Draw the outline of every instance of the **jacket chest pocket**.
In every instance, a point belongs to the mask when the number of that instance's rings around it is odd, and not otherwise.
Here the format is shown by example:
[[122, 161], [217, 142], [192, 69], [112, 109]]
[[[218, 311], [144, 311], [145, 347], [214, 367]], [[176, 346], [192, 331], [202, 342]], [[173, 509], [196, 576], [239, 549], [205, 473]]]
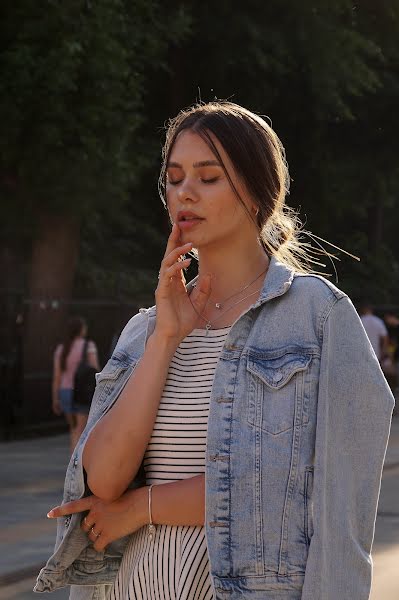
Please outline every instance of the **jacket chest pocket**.
[[260, 428], [265, 432], [272, 435], [278, 435], [293, 429], [295, 419], [298, 419], [298, 410], [300, 414], [302, 423], [304, 418], [303, 406], [305, 374], [311, 360], [311, 356], [297, 348], [293, 349], [286, 348], [280, 352], [276, 351], [263, 354], [249, 354], [247, 362], [247, 369], [249, 376], [248, 411], [248, 422], [252, 425]]

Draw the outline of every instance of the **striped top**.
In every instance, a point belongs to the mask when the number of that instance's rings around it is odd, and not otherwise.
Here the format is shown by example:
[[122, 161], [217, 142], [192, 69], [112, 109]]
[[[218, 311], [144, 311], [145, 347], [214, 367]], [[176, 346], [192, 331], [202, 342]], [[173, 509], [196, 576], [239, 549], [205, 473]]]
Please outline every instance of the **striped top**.
[[[147, 484], [161, 484], [191, 477], [204, 473], [208, 416], [211, 391], [217, 362], [230, 328], [210, 330], [207, 336], [205, 330], [195, 329], [181, 342], [172, 358], [152, 434], [144, 456], [144, 464]], [[181, 526], [157, 525], [153, 541], [148, 540], [146, 527], [140, 529], [132, 535], [124, 555], [110, 598], [114, 600], [213, 600], [214, 596], [209, 571], [209, 565], [204, 526]]]

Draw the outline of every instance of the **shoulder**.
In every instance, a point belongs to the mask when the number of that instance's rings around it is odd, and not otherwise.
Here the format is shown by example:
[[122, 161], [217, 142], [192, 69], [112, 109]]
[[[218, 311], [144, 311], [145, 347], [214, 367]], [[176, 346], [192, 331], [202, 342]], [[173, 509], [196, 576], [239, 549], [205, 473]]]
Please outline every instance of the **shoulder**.
[[95, 342], [92, 340], [88, 340], [87, 345], [87, 352], [90, 353], [95, 353], [97, 352], [97, 348]]
[[320, 275], [295, 273], [291, 285], [291, 293], [294, 297], [297, 307], [305, 310], [307, 308], [312, 309], [322, 316], [327, 316], [334, 305], [338, 302], [344, 299], [349, 300], [348, 295], [327, 279]]
[[[323, 339], [323, 332], [327, 323], [332, 324], [342, 330], [342, 335], [345, 335], [355, 327], [356, 330], [361, 324], [357, 311], [348, 295], [326, 278], [320, 275], [312, 274], [295, 274], [292, 284], [293, 297], [296, 313], [308, 314], [311, 318], [316, 320], [318, 330], [320, 339]], [[346, 333], [340, 326], [339, 321], [351, 323], [352, 325]]]
[[387, 332], [386, 326], [383, 320], [375, 315], [370, 315], [371, 319], [370, 318], [370, 322], [371, 320], [376, 329], [379, 329], [382, 334], [386, 334], [384, 333]]
[[138, 312], [128, 321], [121, 333], [120, 340], [132, 335], [140, 335], [146, 327], [149, 317], [155, 315], [155, 306], [148, 308], [140, 308]]
[[113, 352], [113, 357], [121, 353], [130, 355], [138, 352], [140, 348], [136, 346], [138, 342], [145, 338], [149, 325], [149, 321], [155, 317], [156, 312], [154, 306], [149, 308], [141, 308], [127, 323], [123, 329]]
[[321, 275], [313, 274], [307, 274], [295, 273], [292, 285], [295, 286], [303, 292], [310, 295], [315, 295], [321, 298], [333, 298], [337, 300], [348, 296], [347, 294], [340, 289], [329, 280]]

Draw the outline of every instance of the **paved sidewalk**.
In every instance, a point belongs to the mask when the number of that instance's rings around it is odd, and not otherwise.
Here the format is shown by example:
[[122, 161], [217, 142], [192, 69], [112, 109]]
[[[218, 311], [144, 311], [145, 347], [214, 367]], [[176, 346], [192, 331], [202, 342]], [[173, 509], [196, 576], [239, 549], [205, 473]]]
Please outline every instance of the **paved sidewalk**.
[[[1, 463], [0, 468], [1, 485], [0, 494], [0, 600], [41, 598], [29, 590], [25, 595], [22, 591], [31, 589], [38, 571], [46, 561], [54, 546], [56, 523], [47, 519], [46, 514], [51, 507], [59, 504], [62, 498], [64, 476], [69, 457], [69, 439], [67, 434], [53, 437], [3, 443], [0, 444]], [[67, 589], [50, 596], [56, 600], [63, 600], [68, 597]]]
[[[31, 591], [37, 573], [52, 552], [55, 538], [56, 523], [46, 518], [47, 510], [61, 501], [64, 476], [69, 457], [67, 435], [4, 443], [0, 443], [1, 462], [0, 467], [1, 486], [0, 493], [0, 600], [38, 600], [39, 596]], [[393, 420], [391, 435], [384, 470], [384, 477], [396, 478], [399, 471], [399, 416]], [[69, 591], [63, 589], [50, 595], [51, 600], [67, 600]], [[381, 512], [386, 511], [384, 496], [380, 508]], [[379, 553], [380, 545], [376, 544], [375, 553]], [[385, 553], [390, 546], [383, 545]]]

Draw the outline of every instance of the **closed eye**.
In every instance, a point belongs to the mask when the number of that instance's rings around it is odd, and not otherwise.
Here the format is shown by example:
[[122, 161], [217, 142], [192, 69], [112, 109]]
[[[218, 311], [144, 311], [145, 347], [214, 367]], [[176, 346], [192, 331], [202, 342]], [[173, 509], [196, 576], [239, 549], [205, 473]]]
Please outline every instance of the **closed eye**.
[[[208, 179], [201, 178], [201, 182], [205, 184], [211, 184], [216, 182], [217, 180], [218, 182], [219, 176]], [[168, 183], [171, 185], [176, 185], [180, 184], [183, 180], [176, 180], [172, 181], [171, 179], [168, 179]]]
[[201, 179], [202, 183], [209, 184], [214, 183], [220, 178], [218, 177], [213, 177], [215, 178], [207, 179], [203, 179], [203, 178]]

